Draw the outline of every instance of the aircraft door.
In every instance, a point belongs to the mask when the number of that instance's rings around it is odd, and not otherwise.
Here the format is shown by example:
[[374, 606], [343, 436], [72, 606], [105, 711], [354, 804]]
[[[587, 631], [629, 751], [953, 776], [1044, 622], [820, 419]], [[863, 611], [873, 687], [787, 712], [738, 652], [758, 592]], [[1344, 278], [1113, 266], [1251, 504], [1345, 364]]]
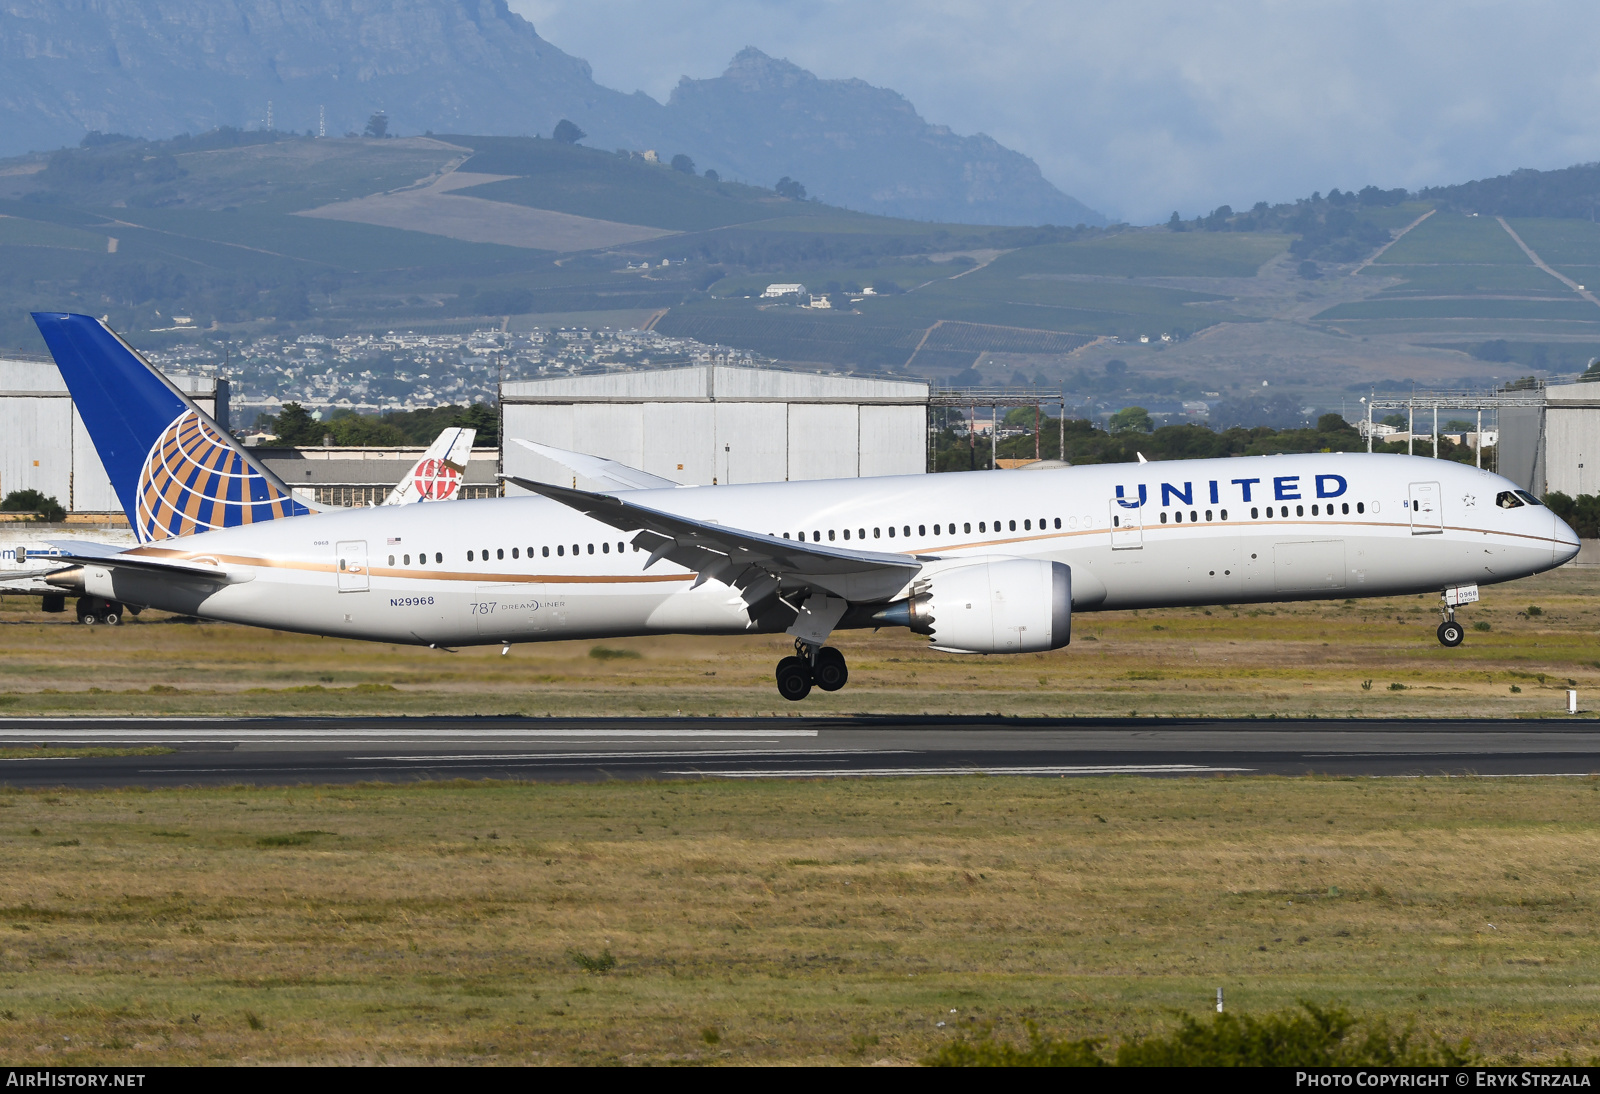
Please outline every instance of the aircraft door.
[[1139, 504], [1125, 505], [1123, 499], [1113, 497], [1110, 502], [1110, 522], [1112, 546], [1113, 550], [1141, 549], [1143, 545], [1142, 534], [1142, 508]]
[[337, 588], [340, 593], [369, 591], [370, 583], [367, 547], [366, 541], [341, 541], [336, 544], [337, 574]]
[[1409, 484], [1409, 505], [1413, 535], [1438, 534], [1443, 533], [1443, 517], [1439, 482], [1426, 482]]

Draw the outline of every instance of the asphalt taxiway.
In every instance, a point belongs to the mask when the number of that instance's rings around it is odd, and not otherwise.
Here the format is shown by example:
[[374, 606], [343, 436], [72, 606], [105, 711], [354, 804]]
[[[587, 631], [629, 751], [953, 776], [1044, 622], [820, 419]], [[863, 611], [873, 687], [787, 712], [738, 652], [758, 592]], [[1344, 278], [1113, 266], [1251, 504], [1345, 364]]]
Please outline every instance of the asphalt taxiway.
[[1066, 777], [1108, 774], [1148, 775], [1577, 776], [1600, 773], [1600, 722], [1585, 718], [1534, 721], [1418, 720], [1046, 719], [862, 716], [847, 718], [700, 719], [696, 718], [18, 718], [0, 719], [0, 751], [36, 746], [168, 747], [177, 751], [151, 756], [0, 758], [0, 785], [73, 787], [338, 784], [466, 778], [572, 782], [614, 779], [887, 777], [976, 774]]

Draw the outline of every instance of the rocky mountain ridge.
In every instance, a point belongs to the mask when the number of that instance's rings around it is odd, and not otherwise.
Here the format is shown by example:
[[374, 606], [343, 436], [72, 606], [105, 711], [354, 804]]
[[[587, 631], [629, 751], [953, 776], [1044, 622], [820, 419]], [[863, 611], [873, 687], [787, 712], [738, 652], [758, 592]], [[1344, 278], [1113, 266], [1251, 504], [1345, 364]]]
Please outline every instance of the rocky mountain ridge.
[[556, 48], [499, 0], [0, 0], [0, 156], [61, 147], [94, 130], [155, 138], [228, 126], [342, 134], [362, 130], [370, 113], [384, 111], [394, 131], [549, 135], [562, 117], [585, 129], [591, 145], [688, 153], [700, 167], [768, 186], [784, 174], [803, 181], [811, 194], [834, 204], [894, 216], [968, 223], [1103, 223], [1103, 218], [1049, 184], [1031, 160], [981, 134], [965, 138], [925, 121], [901, 95], [857, 80], [826, 80], [754, 49], [742, 50], [722, 77], [683, 81], [665, 105], [641, 93], [627, 95], [597, 84], [587, 63]]

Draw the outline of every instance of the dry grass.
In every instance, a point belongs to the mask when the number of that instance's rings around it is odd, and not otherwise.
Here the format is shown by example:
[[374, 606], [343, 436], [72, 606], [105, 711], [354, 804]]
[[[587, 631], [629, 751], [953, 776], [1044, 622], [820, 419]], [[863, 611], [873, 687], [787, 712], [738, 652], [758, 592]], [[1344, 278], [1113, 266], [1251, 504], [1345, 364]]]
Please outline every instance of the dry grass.
[[1374, 779], [1040, 780], [971, 778], [764, 784], [448, 785], [332, 789], [17, 793], [0, 796], [0, 1055], [13, 1062], [864, 1062], [914, 1059], [970, 1022], [994, 1021], [1009, 1034], [1025, 1016], [1058, 1035], [1122, 1037], [1168, 1027], [1173, 1009], [1202, 1013], [1222, 985], [1232, 1007], [1257, 1013], [1308, 998], [1402, 1018], [1501, 1058], [1591, 1057], [1600, 1041], [1596, 1023], [1600, 780], [1386, 780]]
[[449, 653], [164, 619], [151, 612], [124, 628], [87, 628], [33, 611], [38, 601], [12, 597], [0, 603], [0, 713], [447, 713], [760, 715], [884, 713], [1059, 715], [1196, 714], [1278, 716], [1547, 716], [1563, 712], [1568, 685], [1587, 694], [1600, 684], [1600, 570], [1571, 568], [1485, 591], [1484, 602], [1467, 610], [1468, 643], [1455, 651], [1440, 648], [1432, 635], [1439, 618], [1434, 597], [1078, 615], [1073, 645], [1050, 654], [983, 658], [938, 654], [904, 631], [846, 632], [836, 637], [852, 663], [848, 688], [791, 705], [777, 697], [770, 671], [789, 643], [780, 636], [745, 638], [672, 637], [517, 646], [507, 658], [494, 646]]

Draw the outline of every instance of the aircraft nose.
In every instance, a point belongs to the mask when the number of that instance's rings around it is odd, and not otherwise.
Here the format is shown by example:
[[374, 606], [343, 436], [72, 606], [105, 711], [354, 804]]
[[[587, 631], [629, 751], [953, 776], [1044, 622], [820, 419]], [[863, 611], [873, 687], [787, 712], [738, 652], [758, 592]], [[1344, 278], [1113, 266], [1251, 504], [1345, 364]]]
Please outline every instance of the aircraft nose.
[[1554, 525], [1553, 544], [1553, 562], [1558, 565], [1564, 564], [1574, 558], [1579, 553], [1581, 543], [1578, 535], [1565, 521], [1551, 513]]

